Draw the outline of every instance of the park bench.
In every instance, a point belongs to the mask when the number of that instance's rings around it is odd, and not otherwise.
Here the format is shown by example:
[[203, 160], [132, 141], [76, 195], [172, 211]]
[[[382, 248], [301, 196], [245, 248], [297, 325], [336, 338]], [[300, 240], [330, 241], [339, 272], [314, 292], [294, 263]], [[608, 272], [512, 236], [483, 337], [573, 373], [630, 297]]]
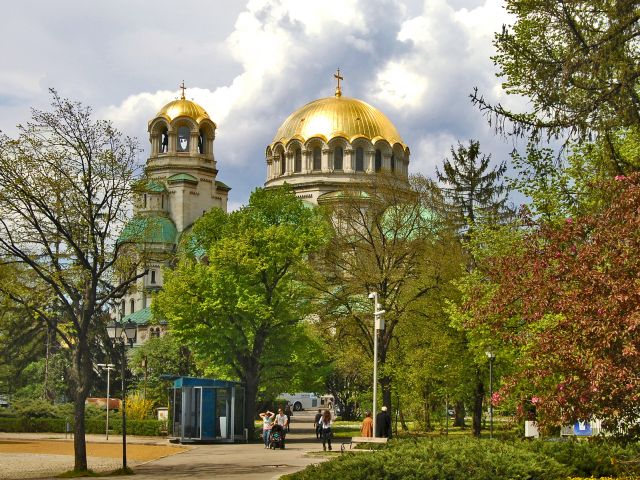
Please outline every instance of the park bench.
[[341, 444], [341, 453], [345, 452], [345, 445], [349, 445], [349, 451], [354, 447], [352, 446], [363, 443], [381, 444], [385, 444], [388, 442], [388, 438], [384, 437], [352, 437], [350, 442], [346, 442]]

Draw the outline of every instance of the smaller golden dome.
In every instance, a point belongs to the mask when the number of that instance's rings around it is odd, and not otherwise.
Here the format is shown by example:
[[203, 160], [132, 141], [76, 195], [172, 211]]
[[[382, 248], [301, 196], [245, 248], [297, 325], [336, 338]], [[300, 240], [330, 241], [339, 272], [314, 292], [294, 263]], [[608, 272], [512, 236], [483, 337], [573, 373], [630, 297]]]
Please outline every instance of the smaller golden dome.
[[183, 97], [183, 98], [175, 100], [165, 105], [158, 113], [155, 117], [164, 117], [170, 122], [179, 117], [187, 117], [193, 119], [197, 124], [206, 119], [210, 120], [208, 113], [198, 104]]

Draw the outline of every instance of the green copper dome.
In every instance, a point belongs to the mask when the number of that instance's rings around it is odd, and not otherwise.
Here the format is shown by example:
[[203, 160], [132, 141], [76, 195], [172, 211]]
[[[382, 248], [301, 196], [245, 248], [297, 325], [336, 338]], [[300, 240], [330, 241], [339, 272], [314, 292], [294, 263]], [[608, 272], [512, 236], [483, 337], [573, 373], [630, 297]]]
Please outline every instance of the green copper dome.
[[119, 242], [163, 243], [175, 244], [177, 236], [177, 230], [175, 225], [168, 217], [160, 216], [140, 216], [134, 218], [127, 223], [120, 236]]

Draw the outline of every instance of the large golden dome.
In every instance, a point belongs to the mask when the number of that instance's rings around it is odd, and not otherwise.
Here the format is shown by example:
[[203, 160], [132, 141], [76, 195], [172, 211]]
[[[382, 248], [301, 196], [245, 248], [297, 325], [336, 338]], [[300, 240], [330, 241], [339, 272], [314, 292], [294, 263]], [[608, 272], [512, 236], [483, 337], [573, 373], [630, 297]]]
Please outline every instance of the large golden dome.
[[312, 137], [318, 137], [327, 142], [336, 137], [344, 137], [350, 142], [359, 137], [365, 137], [374, 143], [381, 139], [385, 140], [391, 145], [398, 143], [406, 147], [394, 125], [384, 114], [374, 107], [361, 100], [336, 95], [335, 97], [327, 97], [310, 102], [290, 115], [279, 128], [272, 142], [272, 147], [280, 141], [284, 146], [292, 139], [296, 138], [304, 143]]
[[206, 111], [199, 105], [192, 101], [186, 99], [183, 97], [167, 104], [159, 111], [156, 117], [164, 117], [170, 122], [179, 117], [185, 116], [194, 120], [198, 123], [205, 119], [211, 120]]

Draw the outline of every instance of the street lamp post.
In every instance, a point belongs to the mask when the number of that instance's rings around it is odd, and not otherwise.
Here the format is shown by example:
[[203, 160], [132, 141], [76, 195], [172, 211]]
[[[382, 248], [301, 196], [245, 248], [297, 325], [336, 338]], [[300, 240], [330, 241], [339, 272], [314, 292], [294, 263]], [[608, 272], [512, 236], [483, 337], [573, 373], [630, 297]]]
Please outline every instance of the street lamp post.
[[129, 321], [125, 324], [118, 322], [113, 322], [107, 326], [107, 334], [114, 343], [120, 342], [122, 357], [122, 369], [121, 373], [122, 377], [122, 438], [123, 452], [122, 456], [123, 462], [123, 470], [127, 470], [126, 443], [126, 384], [125, 380], [126, 364], [126, 344], [133, 346], [137, 328], [134, 322]]
[[492, 365], [495, 358], [494, 352], [490, 349], [485, 352], [489, 360], [490, 387], [489, 405], [490, 421], [490, 438], [493, 439], [493, 384]]
[[103, 368], [107, 370], [107, 397], [106, 426], [106, 440], [110, 439], [109, 438], [109, 419], [110, 397], [110, 371], [114, 369], [114, 364], [97, 364], [97, 366]]
[[377, 405], [377, 371], [378, 349], [378, 332], [384, 329], [384, 321], [381, 316], [386, 312], [380, 308], [381, 306], [378, 301], [378, 296], [377, 292], [371, 292], [368, 296], [369, 298], [374, 300], [374, 352], [373, 375], [373, 437], [376, 438], [376, 427]]

